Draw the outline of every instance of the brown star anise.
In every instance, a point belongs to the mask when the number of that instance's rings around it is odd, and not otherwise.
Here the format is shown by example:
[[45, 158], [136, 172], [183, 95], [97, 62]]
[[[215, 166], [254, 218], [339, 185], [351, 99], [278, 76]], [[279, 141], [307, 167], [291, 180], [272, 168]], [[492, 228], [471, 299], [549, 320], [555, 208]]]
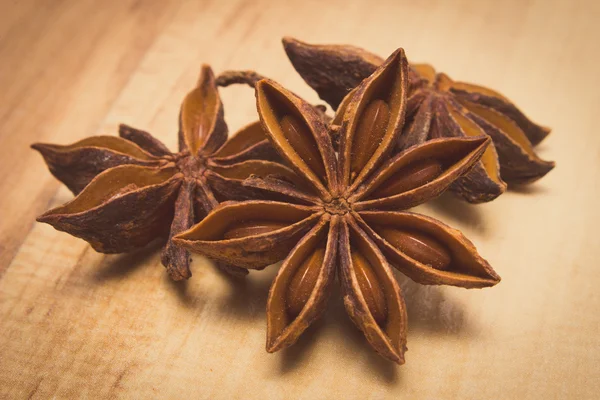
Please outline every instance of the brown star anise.
[[[242, 129], [228, 141], [223, 109], [213, 73], [209, 66], [203, 66], [197, 86], [183, 99], [179, 121], [179, 152], [173, 153], [162, 143], [148, 133], [123, 125], [119, 129], [120, 137], [98, 136], [87, 138], [70, 145], [36, 144], [31, 146], [40, 152], [53, 175], [62, 182], [77, 196], [65, 205], [53, 209], [40, 216], [38, 220], [89, 242], [95, 250], [104, 253], [122, 253], [141, 247], [159, 237], [169, 237], [162, 254], [162, 261], [172, 279], [179, 280], [191, 277], [189, 252], [173, 245], [171, 237], [198, 222], [223, 199], [256, 198], [257, 192], [242, 185], [242, 181], [252, 174], [259, 176], [275, 175], [284, 176], [293, 172], [277, 163], [263, 160], [277, 158], [277, 154], [270, 145], [258, 121]], [[248, 273], [245, 269], [224, 265], [219, 266], [233, 274]]]
[[[434, 138], [443, 137], [467, 137], [488, 134], [495, 145], [489, 146], [481, 159], [470, 172], [456, 181], [450, 189], [469, 202], [476, 203], [492, 200], [504, 192], [507, 184], [521, 184], [534, 182], [554, 168], [554, 162], [544, 161], [537, 156], [533, 147], [549, 134], [549, 129], [538, 125], [529, 120], [509, 99], [490, 89], [467, 83], [453, 81], [445, 74], [437, 74], [432, 66], [425, 64], [412, 64], [409, 74], [410, 90], [407, 108], [405, 131], [398, 144], [398, 151]], [[283, 38], [284, 48], [294, 67], [308, 84], [335, 109], [341, 104], [344, 97], [383, 62], [381, 58], [357, 47], [342, 45], [312, 45], [290, 38]]]
[[400, 364], [404, 362], [407, 320], [404, 302], [389, 265], [393, 265], [415, 281], [425, 284], [445, 284], [471, 288], [493, 286], [501, 279], [461, 233], [429, 217], [402, 211], [437, 196], [478, 161], [490, 141], [487, 137], [438, 139], [413, 147], [390, 159], [389, 154], [402, 131], [405, 116], [408, 82], [408, 64], [400, 48], [358, 87], [344, 109], [342, 118], [340, 151], [336, 154], [328, 129], [312, 106], [276, 83], [262, 79], [256, 86], [257, 106], [263, 127], [274, 146], [302, 179], [293, 184], [283, 179], [250, 177], [245, 185], [287, 196], [289, 201], [256, 200], [221, 204], [199, 224], [173, 238], [176, 244], [219, 260], [248, 268], [261, 268], [285, 258], [270, 290], [267, 308], [267, 351], [273, 352], [293, 344], [307, 327], [323, 312], [337, 273], [342, 287], [345, 307], [352, 320], [364, 333], [371, 346], [384, 357]]

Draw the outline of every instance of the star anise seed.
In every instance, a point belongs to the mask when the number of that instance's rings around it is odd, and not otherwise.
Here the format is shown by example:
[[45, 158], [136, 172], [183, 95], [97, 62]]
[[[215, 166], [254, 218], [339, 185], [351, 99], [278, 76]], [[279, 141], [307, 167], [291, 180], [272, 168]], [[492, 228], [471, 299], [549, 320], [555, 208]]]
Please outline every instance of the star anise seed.
[[[412, 64], [409, 73], [410, 91], [407, 108], [405, 131], [398, 144], [398, 151], [434, 138], [443, 137], [474, 137], [486, 134], [492, 138], [494, 144], [488, 147], [481, 159], [468, 174], [458, 179], [450, 189], [467, 201], [477, 203], [492, 200], [505, 191], [507, 184], [524, 184], [536, 181], [553, 169], [554, 162], [541, 160], [536, 154], [533, 147], [546, 137], [550, 130], [532, 122], [508, 99], [491, 89], [471, 84], [453, 81], [445, 74], [436, 74], [434, 68], [426, 64]], [[306, 82], [326, 101], [335, 109], [344, 106], [343, 98], [365, 78], [371, 74], [384, 60], [379, 57], [355, 46], [333, 45], [312, 45], [290, 38], [283, 38], [284, 49], [294, 67]]]
[[257, 106], [261, 122], [274, 147], [303, 181], [302, 187], [275, 179], [248, 178], [244, 184], [289, 197], [287, 201], [256, 200], [222, 204], [197, 225], [175, 237], [173, 241], [185, 248], [219, 260], [247, 268], [260, 269], [280, 260], [284, 261], [270, 289], [267, 307], [267, 351], [273, 352], [292, 345], [307, 327], [323, 313], [337, 273], [342, 287], [344, 305], [349, 315], [375, 350], [384, 357], [400, 364], [404, 362], [407, 321], [405, 306], [398, 284], [393, 276], [390, 264], [414, 280], [424, 284], [447, 284], [469, 288], [493, 286], [501, 279], [461, 233], [433, 219], [414, 213], [402, 211], [439, 195], [477, 162], [491, 141], [488, 137], [443, 138], [412, 147], [390, 159], [389, 155], [402, 132], [406, 109], [408, 85], [408, 65], [402, 49], [398, 49], [369, 77], [360, 84], [344, 109], [341, 124], [339, 153], [334, 150], [330, 133], [311, 105], [273, 81], [262, 80], [256, 84]]
[[[199, 221], [223, 200], [257, 198], [257, 190], [243, 186], [244, 179], [252, 175], [262, 177], [271, 176], [294, 178], [293, 172], [280, 164], [264, 160], [277, 159], [277, 154], [270, 145], [258, 121], [245, 127], [227, 141], [227, 126], [225, 122], [223, 108], [212, 71], [209, 66], [203, 66], [197, 87], [187, 94], [181, 106], [179, 129], [179, 152], [173, 153], [161, 142], [146, 132], [122, 125], [118, 128], [121, 137], [99, 136], [87, 138], [71, 145], [35, 144], [31, 146], [40, 152], [53, 175], [67, 186], [76, 196], [72, 201], [45, 213], [36, 219], [89, 242], [95, 250], [104, 253], [124, 253], [143, 246], [157, 238], [169, 238], [162, 253], [162, 262], [173, 279], [177, 280], [190, 278], [190, 257], [187, 251], [173, 245], [171, 238]], [[247, 273], [246, 269], [220, 264], [227, 272], [238, 275]]]

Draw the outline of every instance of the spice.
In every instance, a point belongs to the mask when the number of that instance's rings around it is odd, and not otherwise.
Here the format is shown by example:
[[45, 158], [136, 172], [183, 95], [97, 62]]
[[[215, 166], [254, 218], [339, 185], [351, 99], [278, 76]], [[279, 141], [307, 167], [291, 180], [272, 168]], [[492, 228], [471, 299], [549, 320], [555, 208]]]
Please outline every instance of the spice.
[[402, 132], [407, 103], [409, 69], [403, 50], [399, 49], [356, 89], [337, 119], [341, 120], [339, 153], [335, 151], [327, 127], [312, 106], [273, 81], [262, 80], [256, 84], [257, 106], [262, 124], [273, 145], [300, 178], [294, 183], [286, 179], [250, 177], [243, 184], [286, 197], [286, 201], [256, 200], [222, 204], [198, 224], [173, 238], [176, 244], [219, 260], [252, 269], [261, 269], [272, 263], [285, 259], [270, 290], [267, 307], [267, 351], [273, 352], [292, 345], [309, 325], [322, 314], [337, 273], [342, 287], [346, 310], [372, 347], [384, 357], [400, 364], [404, 362], [407, 321], [405, 306], [400, 290], [390, 268], [390, 264], [414, 280], [424, 284], [446, 284], [469, 288], [493, 286], [501, 279], [461, 233], [429, 217], [402, 211], [437, 196], [477, 162], [491, 141], [485, 136], [474, 138], [443, 138], [412, 147], [390, 159], [389, 155]]
[[[37, 143], [31, 146], [41, 153], [52, 174], [69, 188], [76, 196], [73, 200], [38, 217], [38, 221], [48, 223], [56, 228], [88, 241], [96, 251], [104, 253], [124, 253], [143, 246], [157, 238], [169, 238], [162, 252], [162, 262], [171, 277], [178, 280], [191, 277], [189, 252], [173, 245], [171, 238], [199, 221], [224, 199], [244, 199], [258, 197], [257, 191], [243, 186], [242, 181], [250, 175], [263, 176], [273, 175], [282, 176], [293, 175], [292, 171], [278, 163], [263, 160], [278, 159], [277, 154], [270, 145], [258, 121], [245, 127], [227, 141], [227, 126], [224, 120], [224, 113], [212, 70], [207, 66], [203, 66], [197, 87], [186, 96], [182, 103], [179, 121], [179, 152], [173, 153], [163, 144], [148, 133], [123, 125], [119, 129], [120, 137], [98, 136], [87, 138], [67, 146]], [[247, 274], [246, 269], [220, 264], [221, 268], [233, 274]]]
[[[413, 64], [409, 73], [410, 89], [404, 134], [398, 144], [398, 151], [428, 140], [440, 137], [467, 137], [485, 134], [491, 136], [494, 146], [489, 146], [482, 158], [469, 173], [455, 182], [450, 189], [467, 201], [477, 203], [492, 200], [505, 191], [507, 184], [524, 184], [534, 182], [554, 168], [554, 162], [541, 160], [536, 154], [533, 147], [546, 137], [550, 130], [532, 122], [509, 100], [500, 94], [487, 88], [471, 84], [453, 81], [446, 74], [437, 74], [431, 66], [424, 64]], [[334, 45], [310, 45], [291, 38], [283, 38], [284, 48], [294, 67], [308, 84], [336, 110], [347, 94], [382, 63], [382, 59], [364, 50], [352, 46]]]

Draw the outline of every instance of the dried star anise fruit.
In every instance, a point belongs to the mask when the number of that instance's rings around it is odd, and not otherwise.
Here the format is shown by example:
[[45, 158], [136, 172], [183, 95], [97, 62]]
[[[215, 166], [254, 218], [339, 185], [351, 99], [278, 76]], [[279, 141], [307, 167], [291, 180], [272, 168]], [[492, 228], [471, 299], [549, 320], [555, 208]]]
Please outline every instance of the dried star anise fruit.
[[247, 178], [245, 185], [287, 196], [287, 201], [254, 200], [222, 204], [198, 224], [173, 238], [176, 244], [219, 260], [256, 270], [285, 259], [270, 290], [267, 308], [267, 351], [274, 352], [293, 344], [307, 327], [324, 312], [336, 274], [341, 284], [346, 310], [372, 347], [384, 357], [400, 364], [404, 362], [407, 322], [405, 306], [398, 284], [393, 276], [390, 264], [419, 283], [477, 288], [496, 285], [500, 279], [486, 261], [478, 255], [472, 243], [459, 232], [429, 217], [402, 211], [437, 196], [478, 161], [491, 141], [488, 137], [436, 139], [413, 147], [390, 159], [389, 155], [402, 132], [406, 109], [408, 84], [408, 64], [400, 48], [356, 89], [343, 111], [339, 152], [335, 151], [328, 128], [311, 105], [274, 82], [262, 79], [256, 86], [257, 106], [262, 124], [273, 145], [301, 179], [298, 184], [281, 179]]
[[[189, 252], [174, 246], [171, 239], [175, 234], [187, 229], [210, 212], [221, 200], [255, 198], [258, 192], [242, 185], [243, 180], [251, 175], [262, 176], [274, 175], [284, 177], [294, 173], [280, 164], [265, 160], [279, 158], [268, 141], [258, 121], [243, 128], [228, 141], [223, 108], [212, 70], [206, 64], [202, 69], [197, 86], [183, 100], [179, 120], [179, 152], [173, 153], [162, 143], [146, 132], [123, 125], [119, 128], [120, 137], [98, 136], [87, 138], [70, 145], [34, 144], [33, 148], [40, 152], [53, 175], [67, 186], [76, 196], [73, 200], [40, 216], [38, 220], [89, 242], [95, 250], [104, 253], [124, 253], [143, 246], [157, 238], [169, 238], [162, 252], [162, 262], [174, 281], [191, 277]], [[246, 274], [247, 270], [221, 263], [221, 268], [232, 274]]]
[[[398, 151], [427, 140], [442, 137], [466, 137], [487, 134], [492, 138], [494, 145], [489, 147], [470, 173], [457, 180], [450, 189], [467, 201], [473, 204], [492, 200], [504, 192], [507, 184], [522, 184], [534, 182], [554, 168], [554, 162], [541, 160], [532, 147], [546, 137], [550, 130], [532, 122], [508, 99], [491, 89], [467, 83], [453, 81], [447, 75], [437, 72], [428, 64], [412, 64], [409, 74], [410, 90], [407, 108], [405, 132], [398, 144]], [[383, 62], [381, 58], [357, 47], [341, 45], [310, 45], [291, 38], [283, 38], [284, 48], [295, 69], [312, 88], [335, 109], [339, 107], [344, 97]]]

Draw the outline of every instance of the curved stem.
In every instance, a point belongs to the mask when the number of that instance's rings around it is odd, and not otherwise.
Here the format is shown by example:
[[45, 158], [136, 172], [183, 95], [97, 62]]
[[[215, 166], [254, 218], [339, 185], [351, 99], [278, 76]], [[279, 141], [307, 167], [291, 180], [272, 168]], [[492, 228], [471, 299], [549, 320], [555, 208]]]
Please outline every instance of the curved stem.
[[[263, 79], [268, 79], [268, 78], [252, 70], [229, 70], [223, 72], [217, 76], [216, 81], [217, 86], [226, 87], [235, 84], [245, 84], [254, 89], [257, 82]], [[326, 112], [326, 106], [322, 105], [314, 105], [313, 107], [327, 125], [330, 123], [332, 119]]]
[[249, 70], [243, 71], [231, 70], [222, 72], [216, 79], [216, 82], [218, 86], [226, 87], [233, 84], [245, 84], [253, 88], [257, 82], [263, 79], [267, 79], [267, 78], [254, 71]]

